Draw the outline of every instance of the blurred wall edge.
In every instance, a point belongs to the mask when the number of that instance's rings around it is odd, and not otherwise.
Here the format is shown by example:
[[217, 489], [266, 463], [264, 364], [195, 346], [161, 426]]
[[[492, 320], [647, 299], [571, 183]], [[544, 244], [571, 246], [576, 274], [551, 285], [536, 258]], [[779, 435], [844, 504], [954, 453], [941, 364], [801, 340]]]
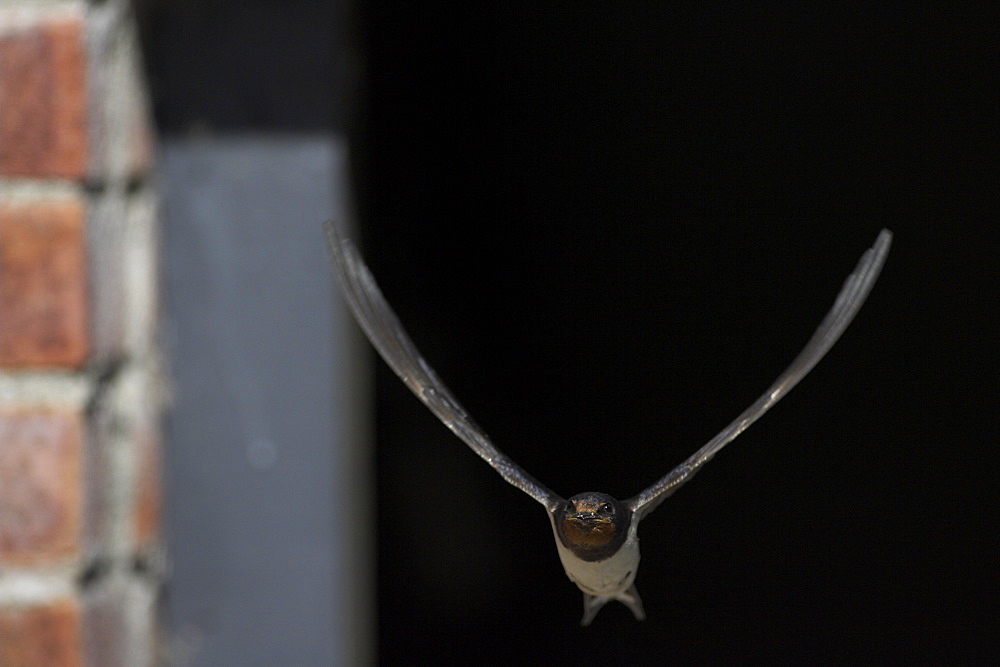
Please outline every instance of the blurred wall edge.
[[166, 431], [170, 445], [166, 492], [171, 571], [166, 603], [171, 659], [191, 666], [367, 664], [373, 660], [372, 547], [367, 441], [362, 417], [367, 383], [359, 341], [336, 296], [321, 223], [332, 217], [349, 227], [350, 204], [346, 128], [350, 105], [347, 3], [145, 2], [142, 27], [157, 120], [161, 133], [164, 216], [166, 335], [174, 397]]
[[167, 279], [174, 403], [170, 417], [169, 520], [173, 569], [170, 585], [169, 616], [181, 650], [190, 650], [192, 665], [357, 664], [364, 661], [368, 611], [365, 565], [368, 515], [363, 498], [362, 457], [347, 449], [353, 395], [349, 383], [352, 364], [345, 338], [348, 322], [336, 301], [320, 223], [332, 215], [344, 216], [346, 148], [335, 136], [281, 136], [236, 134], [165, 141]]

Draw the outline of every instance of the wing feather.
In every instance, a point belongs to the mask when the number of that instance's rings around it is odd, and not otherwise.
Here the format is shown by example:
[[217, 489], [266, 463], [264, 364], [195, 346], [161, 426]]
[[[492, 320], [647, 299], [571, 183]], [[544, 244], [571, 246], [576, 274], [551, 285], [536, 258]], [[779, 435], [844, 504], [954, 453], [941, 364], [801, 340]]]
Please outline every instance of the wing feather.
[[687, 481], [720, 450], [740, 434], [790, 391], [816, 364], [828, 351], [848, 326], [866, 299], [880, 272], [890, 248], [892, 233], [883, 228], [872, 247], [864, 253], [854, 271], [846, 280], [833, 306], [803, 350], [761, 397], [711, 440], [668, 474], [625, 504], [640, 518], [649, 513]]
[[562, 499], [527, 473], [498, 449], [458, 402], [415, 347], [377, 285], [353, 244], [339, 233], [332, 220], [324, 224], [328, 246], [343, 293], [358, 323], [372, 344], [386, 362], [411, 390], [445, 425], [497, 471], [504, 479], [542, 504], [551, 512], [557, 508]]

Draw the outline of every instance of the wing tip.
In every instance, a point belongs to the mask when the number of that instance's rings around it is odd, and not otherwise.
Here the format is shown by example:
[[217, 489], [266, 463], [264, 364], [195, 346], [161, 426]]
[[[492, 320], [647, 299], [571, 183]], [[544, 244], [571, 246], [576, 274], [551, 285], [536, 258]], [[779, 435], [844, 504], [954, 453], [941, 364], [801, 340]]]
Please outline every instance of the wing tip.
[[874, 263], [879, 266], [884, 262], [884, 259], [888, 252], [893, 240], [893, 233], [887, 228], [883, 228], [879, 233], [872, 247], [872, 250], [875, 257]]

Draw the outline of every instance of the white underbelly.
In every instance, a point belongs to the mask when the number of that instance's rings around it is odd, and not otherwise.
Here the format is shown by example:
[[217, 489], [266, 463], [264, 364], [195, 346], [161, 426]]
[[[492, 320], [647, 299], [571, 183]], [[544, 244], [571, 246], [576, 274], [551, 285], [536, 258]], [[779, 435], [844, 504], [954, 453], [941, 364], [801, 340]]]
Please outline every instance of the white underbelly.
[[583, 592], [596, 596], [613, 596], [627, 590], [633, 583], [640, 558], [638, 540], [636, 533], [637, 521], [630, 526], [629, 534], [625, 542], [613, 556], [603, 561], [593, 562], [584, 561], [575, 556], [572, 551], [565, 547], [556, 534], [555, 540], [560, 559], [568, 578], [575, 583]]

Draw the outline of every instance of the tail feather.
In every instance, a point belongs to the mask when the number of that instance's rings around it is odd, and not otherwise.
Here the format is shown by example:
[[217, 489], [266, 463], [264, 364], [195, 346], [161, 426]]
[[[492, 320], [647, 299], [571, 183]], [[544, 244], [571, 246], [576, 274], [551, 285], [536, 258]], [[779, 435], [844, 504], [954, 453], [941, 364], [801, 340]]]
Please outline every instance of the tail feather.
[[640, 621], [646, 619], [641, 599], [634, 584], [627, 591], [611, 596], [595, 596], [583, 592], [584, 615], [581, 621], [581, 626], [588, 626], [593, 620], [601, 608], [609, 601], [616, 600], [626, 605], [633, 613], [636, 619]]

